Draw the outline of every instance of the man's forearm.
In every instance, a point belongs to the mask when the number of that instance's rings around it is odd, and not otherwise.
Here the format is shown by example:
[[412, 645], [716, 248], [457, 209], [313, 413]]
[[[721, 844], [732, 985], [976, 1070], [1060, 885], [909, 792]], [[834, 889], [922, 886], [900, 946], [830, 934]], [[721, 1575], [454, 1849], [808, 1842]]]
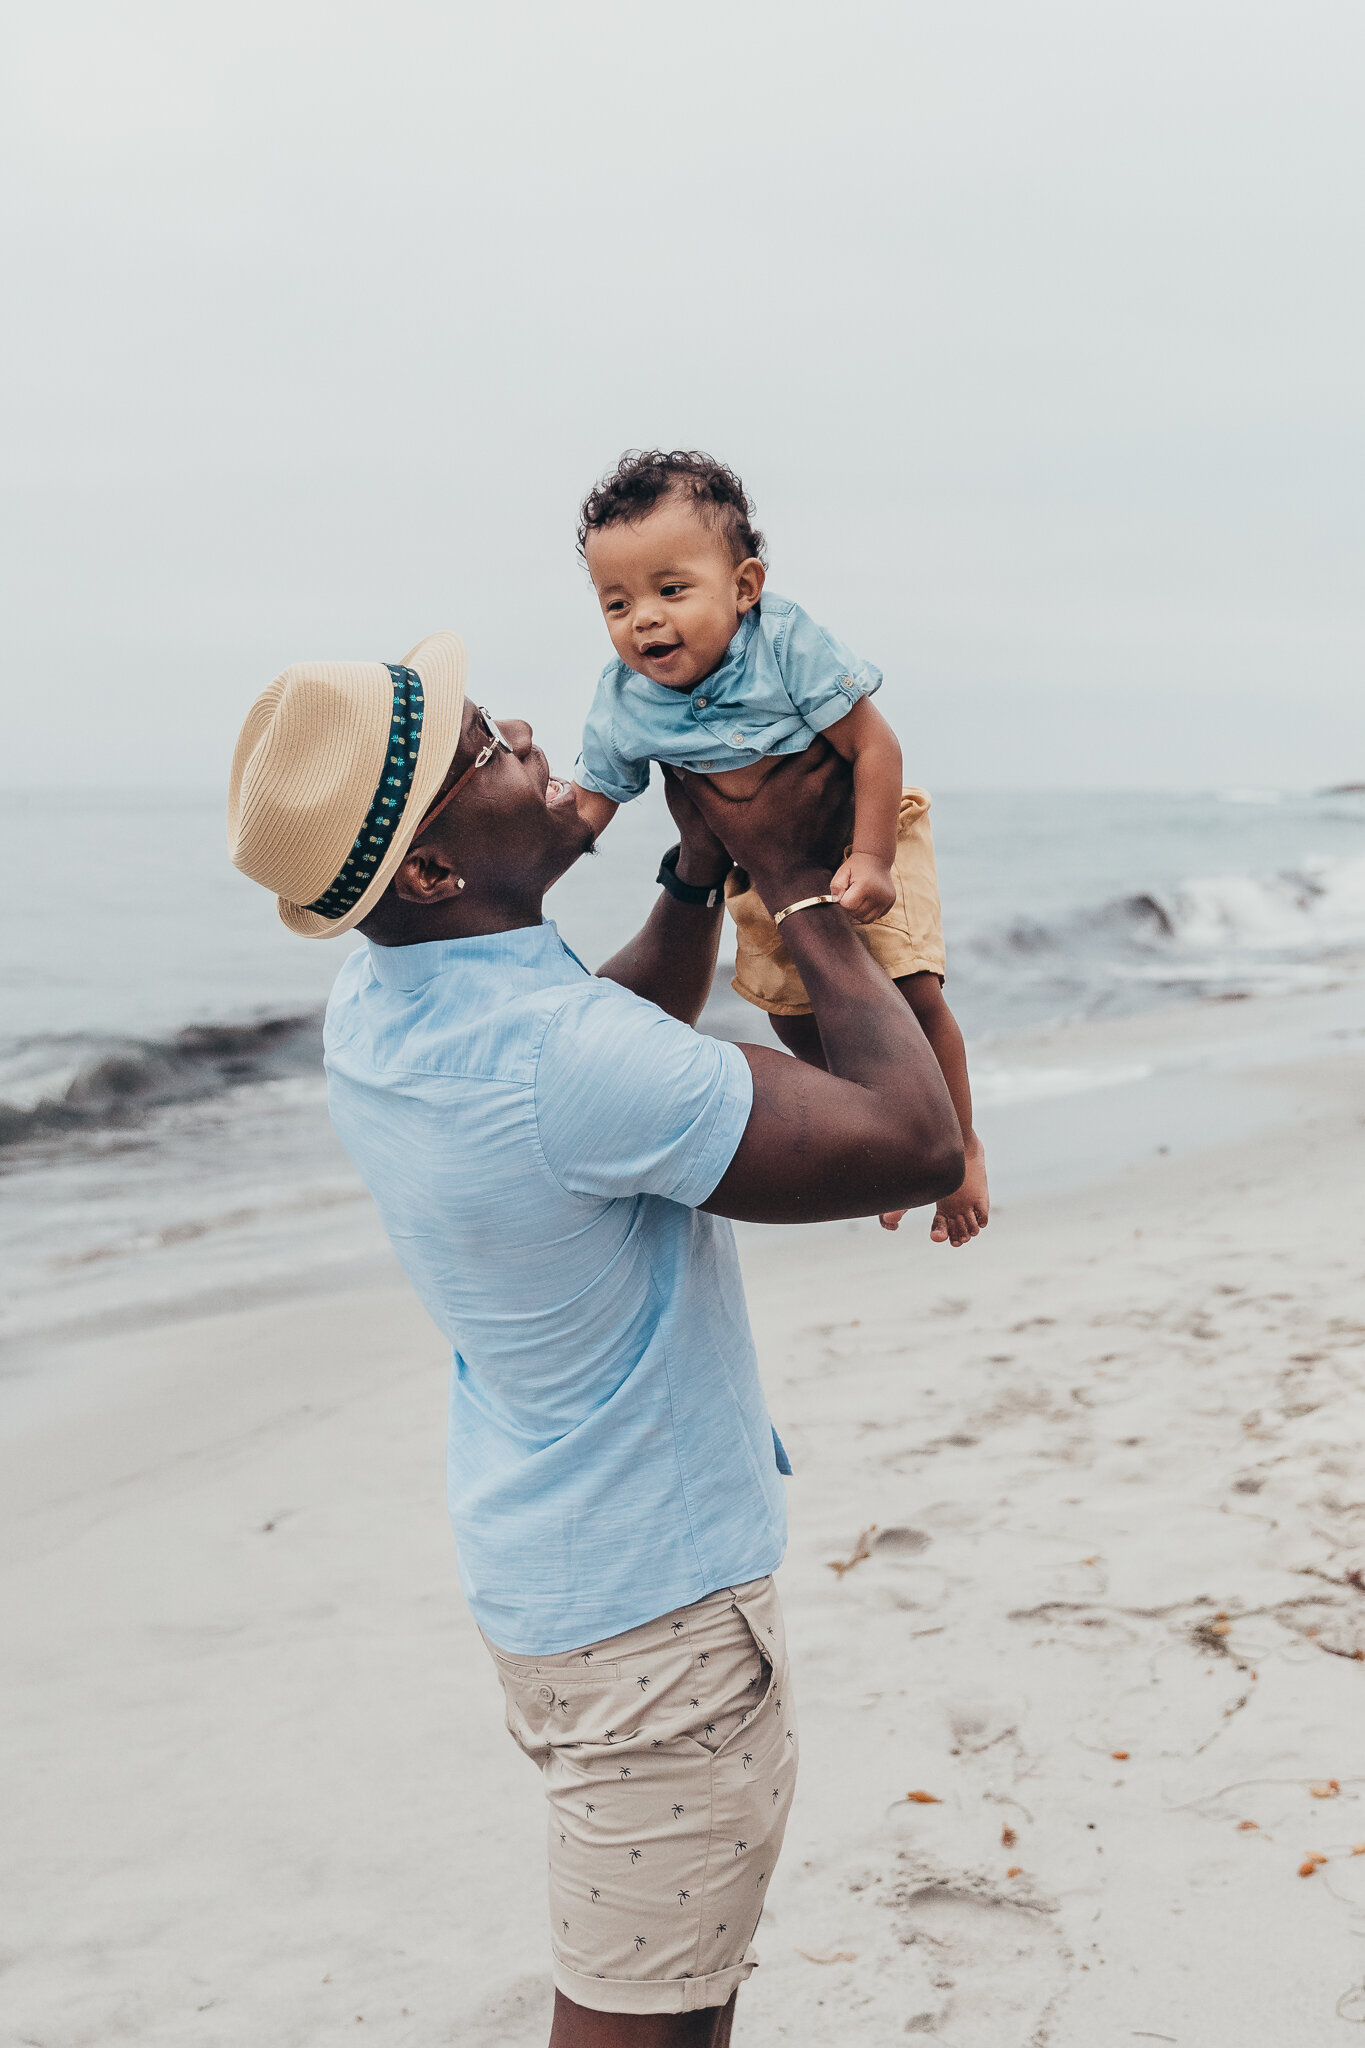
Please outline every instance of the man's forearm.
[[[865, 950], [845, 911], [828, 902], [784, 916], [780, 933], [806, 987], [824, 1049], [826, 1071], [759, 1046], [742, 1047], [754, 1081], [753, 1105], [738, 1151], [704, 1207], [724, 1215], [768, 1222], [791, 1222], [873, 1214], [939, 1199], [961, 1185], [965, 1163], [957, 1118], [943, 1075], [907, 1001]], [[834, 871], [830, 853], [844, 842], [847, 785], [830, 750], [822, 746], [778, 764], [748, 803], [723, 806], [699, 779], [684, 779], [703, 821], [747, 872], [772, 915], [829, 890]]]
[[[861, 944], [845, 913], [832, 904], [796, 912], [780, 927], [807, 989], [822, 1040], [826, 1071], [757, 1047], [743, 1047], [754, 1075], [754, 1105], [742, 1145], [707, 1205], [723, 1215], [767, 1222], [790, 1222], [869, 1214], [937, 1200], [960, 1185], [965, 1165], [958, 1124], [942, 1073], [908, 1004]], [[802, 879], [791, 893], [767, 898], [774, 907], [821, 892]]]
[[828, 1070], [845, 1079], [878, 1088], [893, 1084], [908, 1096], [924, 1097], [936, 1110], [946, 1085], [938, 1063], [913, 1011], [857, 938], [853, 925], [836, 906], [817, 906], [784, 920], [781, 933], [802, 977], [820, 1033]]
[[714, 978], [723, 913], [722, 891], [725, 869], [718, 870], [716, 860], [691, 853], [684, 842], [675, 871], [680, 882], [717, 891], [714, 906], [684, 904], [662, 891], [640, 932], [597, 970], [599, 975], [623, 985], [688, 1024], [695, 1024], [710, 994]]

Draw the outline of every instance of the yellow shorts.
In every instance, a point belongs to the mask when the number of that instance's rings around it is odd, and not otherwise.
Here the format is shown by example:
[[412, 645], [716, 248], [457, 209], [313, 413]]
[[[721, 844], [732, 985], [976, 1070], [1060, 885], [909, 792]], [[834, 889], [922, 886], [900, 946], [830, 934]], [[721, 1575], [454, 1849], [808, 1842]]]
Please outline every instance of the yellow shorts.
[[[924, 790], [906, 787], [902, 792], [894, 870], [897, 894], [894, 906], [872, 924], [855, 927], [864, 945], [892, 979], [927, 971], [943, 978], [946, 963], [933, 843], [929, 820], [930, 798]], [[748, 1002], [775, 1016], [810, 1015], [811, 1006], [800, 978], [768, 910], [746, 877], [736, 870], [726, 883], [726, 902], [737, 931], [736, 971], [731, 987]]]

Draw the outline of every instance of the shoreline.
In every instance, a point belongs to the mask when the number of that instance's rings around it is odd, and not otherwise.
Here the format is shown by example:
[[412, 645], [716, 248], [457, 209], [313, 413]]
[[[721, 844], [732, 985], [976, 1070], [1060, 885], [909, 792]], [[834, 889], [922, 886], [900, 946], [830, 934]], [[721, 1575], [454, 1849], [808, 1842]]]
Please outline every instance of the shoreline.
[[[1065, 1098], [1071, 1160], [1099, 1157], [1093, 1129], [1126, 1094], [1121, 1166], [1063, 1190], [1006, 1195], [986, 1236], [962, 1253], [928, 1246], [925, 1211], [889, 1240], [871, 1221], [739, 1234], [769, 1406], [792, 1455], [791, 1546], [782, 1575], [803, 1728], [802, 1786], [736, 2031], [748, 2048], [876, 2048], [909, 2030], [965, 2048], [1086, 2048], [1136, 2032], [1267, 2048], [1332, 2030], [1335, 2004], [1364, 1979], [1365, 1783], [1352, 1775], [1365, 1685], [1365, 1508], [1365, 1309], [1356, 1224], [1365, 1103], [1364, 1018], [1354, 992], [1207, 1012], [1182, 1035], [1171, 1011], [1039, 1036], [1028, 1048], [1040, 1068], [1088, 1057], [1155, 1065], [1153, 1078]], [[446, 1349], [391, 1262], [329, 1297], [313, 1293], [55, 1345], [0, 1442], [0, 1551], [10, 1624], [10, 2006], [25, 2036], [92, 2048], [123, 2035], [168, 2048], [300, 2048], [357, 2022], [394, 2048], [539, 2048], [548, 1998], [539, 1785], [504, 1733], [495, 1679], [460, 1597], [442, 1495]], [[1174, 1060], [1262, 1112], [1242, 1135], [1171, 1151], [1157, 1079]], [[1309, 1851], [1330, 1857], [1307, 1881], [1296, 1874]]]
[[[236, 1309], [327, 1297], [334, 1285], [374, 1285], [398, 1271], [361, 1183], [326, 1122], [321, 1078], [242, 1090], [243, 1100], [220, 1114], [234, 1155], [204, 1193], [194, 1181], [200, 1107], [181, 1107], [140, 1151], [54, 1164], [67, 1186], [57, 1216], [40, 1219], [44, 1240], [101, 1206], [101, 1177], [115, 1172], [183, 1175], [183, 1197], [168, 1228], [159, 1212], [139, 1222], [136, 1200], [109, 1240], [50, 1261], [55, 1277], [15, 1305], [0, 1330], [0, 1438], [42, 1397], [31, 1382], [87, 1337], [129, 1335]], [[1365, 1039], [1365, 980], [1344, 976], [1333, 988], [1231, 1002], [1209, 999], [1172, 1003], [1124, 1017], [1075, 1021], [974, 1042], [969, 1049], [995, 1204], [1011, 1205], [1100, 1183], [1162, 1150], [1178, 1157], [1300, 1120], [1314, 1109], [1311, 1069]], [[300, 1136], [282, 1155], [275, 1127], [280, 1102], [294, 1115]], [[762, 1226], [739, 1226], [742, 1241], [773, 1235]]]

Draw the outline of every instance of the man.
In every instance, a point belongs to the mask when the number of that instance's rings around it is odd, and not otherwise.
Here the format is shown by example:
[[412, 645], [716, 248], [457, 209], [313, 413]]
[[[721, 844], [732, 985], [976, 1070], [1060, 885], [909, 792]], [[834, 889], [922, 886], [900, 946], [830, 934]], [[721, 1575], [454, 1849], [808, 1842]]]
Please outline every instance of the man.
[[[640, 933], [592, 977], [543, 920], [543, 894], [587, 849], [589, 834], [522, 720], [499, 725], [465, 697], [465, 650], [453, 634], [435, 634], [399, 664], [305, 664], [286, 671], [252, 707], [234, 759], [228, 826], [236, 865], [277, 892], [285, 924], [309, 937], [359, 929], [369, 943], [344, 963], [327, 1011], [329, 1108], [425, 1306], [453, 1343], [448, 1488], [463, 1587], [507, 1694], [509, 1729], [542, 1771], [547, 1796], [555, 2007], [550, 2048], [725, 2048], [793, 1792], [796, 1732], [773, 1574], [784, 1550], [783, 1453], [765, 1413], [728, 1218], [808, 1222], [930, 1203], [960, 1183], [964, 1156], [950, 1097], [913, 1012], [865, 952], [828, 890], [848, 809], [846, 769], [816, 748], [781, 765], [743, 805], [687, 775], [667, 783], [681, 844], [659, 870], [664, 891]], [[781, 926], [815, 1010], [828, 1071], [765, 1048], [728, 1046], [693, 1031], [715, 972], [724, 878], [733, 860], [744, 867]]]

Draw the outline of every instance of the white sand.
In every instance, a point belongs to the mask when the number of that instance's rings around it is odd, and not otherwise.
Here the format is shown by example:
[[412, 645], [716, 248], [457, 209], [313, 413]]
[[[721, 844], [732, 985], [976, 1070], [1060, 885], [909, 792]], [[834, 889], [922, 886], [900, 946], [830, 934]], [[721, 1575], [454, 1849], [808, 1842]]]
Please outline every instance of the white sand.
[[[803, 1780], [736, 2043], [881, 2044], [915, 2035], [961, 2048], [1104, 2048], [1131, 2040], [1262, 2048], [1349, 2041], [1365, 1996], [1365, 1793], [1365, 1575], [1365, 1294], [1359, 1254], [1365, 1067], [1344, 1038], [1333, 1057], [1257, 1075], [1263, 1033], [1239, 1022], [1245, 1049], [1207, 1088], [1240, 1087], [1249, 1137], [1193, 1152], [1178, 1100], [1151, 1096], [1142, 1159], [1099, 1184], [1003, 1203], [987, 1239], [961, 1255], [928, 1249], [919, 1217], [893, 1242], [869, 1225], [743, 1234], [752, 1308], [773, 1411], [793, 1456], [791, 1555], [783, 1574], [803, 1728]], [[0, 1458], [6, 1676], [0, 2039], [51, 2048], [132, 2042], [282, 2048], [340, 2040], [524, 2048], [543, 2042], [548, 2002], [539, 1784], [504, 1733], [494, 1677], [459, 1597], [442, 1497], [443, 1349], [397, 1275], [329, 1300], [301, 1299], [54, 1350], [44, 1361], [44, 1401], [14, 1409]], [[1119, 1084], [1027, 1113], [1088, 1146], [1136, 1112]], [[1069, 1037], [1065, 1056], [1122, 1065], [1143, 1035], [1131, 1025]], [[1225, 1043], [1224, 1020], [1183, 1012], [1183, 1044]], [[869, 1555], [841, 1575], [829, 1570], [875, 1524]], [[1309, 1850], [1332, 1858], [1307, 1880], [1296, 1873]]]

